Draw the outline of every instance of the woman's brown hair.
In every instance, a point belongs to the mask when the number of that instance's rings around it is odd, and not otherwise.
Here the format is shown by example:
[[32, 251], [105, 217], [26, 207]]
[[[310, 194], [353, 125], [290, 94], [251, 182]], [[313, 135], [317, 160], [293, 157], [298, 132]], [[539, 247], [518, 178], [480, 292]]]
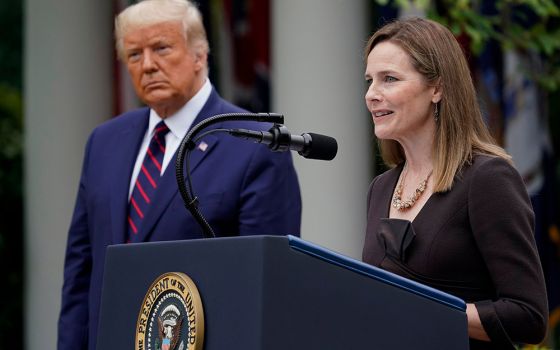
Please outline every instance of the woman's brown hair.
[[[436, 123], [433, 151], [434, 167], [433, 171], [434, 185], [434, 192], [443, 192], [451, 189], [455, 176], [462, 167], [472, 161], [473, 155], [478, 153], [502, 157], [511, 162], [511, 158], [504, 150], [496, 144], [484, 123], [469, 69], [464, 53], [453, 34], [444, 26], [434, 21], [418, 18], [407, 18], [388, 23], [370, 37], [365, 48], [365, 61], [374, 47], [381, 42], [388, 41], [397, 45], [407, 52], [415, 69], [425, 77], [428, 84], [439, 85], [442, 90], [442, 99], [438, 103], [439, 114]], [[382, 159], [388, 166], [393, 167], [405, 161], [404, 150], [396, 140], [379, 140]]]

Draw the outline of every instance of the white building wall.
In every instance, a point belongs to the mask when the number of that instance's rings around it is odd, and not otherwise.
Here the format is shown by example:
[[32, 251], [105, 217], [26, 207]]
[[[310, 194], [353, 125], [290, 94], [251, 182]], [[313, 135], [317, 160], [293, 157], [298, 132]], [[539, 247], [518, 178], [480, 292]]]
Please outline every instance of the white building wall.
[[84, 146], [88, 135], [93, 127], [110, 116], [112, 107], [112, 37], [111, 1], [69, 0], [27, 0], [25, 4], [24, 75], [25, 114], [24, 118], [25, 134], [25, 228], [25, 319], [26, 349], [55, 349], [63, 264], [67, 233], [77, 188]]
[[364, 66], [362, 56], [363, 48], [367, 39], [367, 1], [361, 0], [346, 1], [340, 0], [273, 0], [272, 12], [273, 24], [272, 51], [273, 111], [285, 114], [285, 124], [292, 133], [313, 132], [337, 138], [339, 149], [336, 158], [330, 162], [316, 161], [294, 156], [302, 190], [303, 202], [303, 238], [356, 258], [360, 258], [364, 235], [366, 214], [366, 194], [373, 171], [372, 133], [371, 122], [364, 101]]

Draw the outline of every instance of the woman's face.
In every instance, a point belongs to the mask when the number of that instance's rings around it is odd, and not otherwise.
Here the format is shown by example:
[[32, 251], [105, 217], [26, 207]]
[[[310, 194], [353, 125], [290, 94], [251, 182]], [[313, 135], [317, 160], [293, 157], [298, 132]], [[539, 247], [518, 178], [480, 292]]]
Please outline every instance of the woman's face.
[[387, 40], [376, 45], [368, 56], [365, 77], [369, 85], [365, 97], [367, 107], [372, 116], [375, 127], [375, 134], [380, 139], [392, 139], [398, 141], [402, 144], [419, 137], [423, 134], [429, 133], [433, 135], [435, 128], [432, 103], [438, 102], [441, 96], [436, 87], [427, 85], [425, 78], [413, 67], [410, 56], [397, 45]]

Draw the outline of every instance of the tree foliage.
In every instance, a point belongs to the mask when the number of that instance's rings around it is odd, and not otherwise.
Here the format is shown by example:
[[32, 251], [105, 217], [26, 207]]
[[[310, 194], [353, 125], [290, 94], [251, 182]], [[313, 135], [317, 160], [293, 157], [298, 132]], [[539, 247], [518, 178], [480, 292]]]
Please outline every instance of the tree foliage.
[[0, 43], [0, 115], [0, 199], [0, 267], [0, 274], [2, 278], [2, 287], [0, 291], [0, 349], [8, 349], [21, 348], [23, 340], [23, 208], [22, 184], [23, 180], [22, 161], [23, 128], [22, 75], [22, 15], [23, 4], [22, 0], [0, 1], [0, 32], [2, 36]]
[[[542, 65], [531, 67], [526, 73], [546, 89], [552, 91], [560, 89], [560, 7], [552, 0], [498, 0], [491, 2], [479, 0], [441, 0], [437, 1], [421, 0], [375, 0], [377, 4], [382, 5], [392, 4], [398, 7], [407, 9], [412, 6], [426, 12], [428, 17], [445, 25], [456, 35], [465, 35], [469, 38], [470, 48], [474, 54], [479, 54], [489, 40], [496, 40], [501, 46], [504, 51], [511, 50], [534, 54], [542, 57]], [[491, 10], [482, 11], [483, 7], [487, 7], [489, 2], [493, 5]]]

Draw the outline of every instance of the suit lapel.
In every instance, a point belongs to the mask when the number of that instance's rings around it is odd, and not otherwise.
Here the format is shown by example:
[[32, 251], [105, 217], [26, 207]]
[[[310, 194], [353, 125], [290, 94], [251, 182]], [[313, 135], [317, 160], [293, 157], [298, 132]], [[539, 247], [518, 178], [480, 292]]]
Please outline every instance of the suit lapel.
[[[154, 199], [150, 208], [143, 220], [141, 228], [137, 238], [138, 243], [148, 241], [155, 230], [158, 221], [171, 203], [175, 196], [179, 195], [178, 190], [178, 186], [176, 176], [175, 162], [171, 162], [167, 167], [158, 185], [158, 189], [155, 194]], [[212, 150], [218, 142], [218, 138], [212, 135], [207, 135], [202, 142], [207, 143], [203, 150], [198, 147], [191, 152], [191, 173], [192, 175], [196, 167]], [[173, 159], [176, 159], [177, 153], [175, 153]]]
[[[178, 189], [175, 166], [177, 155], [177, 150], [172, 161], [167, 167], [161, 179], [151, 207], [143, 220], [142, 226], [138, 234], [137, 241], [142, 242], [149, 241], [150, 238], [158, 221], [169, 206], [172, 200], [178, 193]], [[216, 136], [211, 134], [204, 137], [199, 143], [196, 148], [191, 151], [190, 158], [190, 171], [192, 175], [197, 167], [206, 156], [211, 153], [213, 149], [217, 144], [219, 140]], [[203, 108], [191, 126], [196, 125], [202, 121], [214, 115], [218, 114], [221, 106], [221, 99], [213, 89], [211, 95]], [[219, 123], [210, 127], [214, 128], [219, 127]]]
[[127, 236], [128, 195], [131, 175], [140, 145], [148, 125], [149, 109], [144, 109], [137, 112], [137, 116], [132, 118], [133, 121], [117, 133], [115, 137], [112, 157], [114, 160], [113, 164], [114, 174], [111, 183], [111, 192], [110, 197], [112, 234], [114, 244], [124, 243]]
[[[212, 133], [203, 139], [191, 153], [190, 158], [190, 169], [192, 174], [198, 165], [205, 156], [210, 153], [211, 149], [218, 140]], [[205, 105], [192, 124], [191, 129], [204, 120], [219, 114], [222, 106], [222, 100], [213, 88], [212, 91]], [[222, 125], [220, 123], [210, 126], [210, 128], [218, 128]], [[206, 142], [207, 146], [203, 146], [202, 142]], [[177, 154], [175, 154], [174, 159], [176, 159]]]

